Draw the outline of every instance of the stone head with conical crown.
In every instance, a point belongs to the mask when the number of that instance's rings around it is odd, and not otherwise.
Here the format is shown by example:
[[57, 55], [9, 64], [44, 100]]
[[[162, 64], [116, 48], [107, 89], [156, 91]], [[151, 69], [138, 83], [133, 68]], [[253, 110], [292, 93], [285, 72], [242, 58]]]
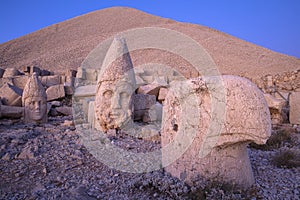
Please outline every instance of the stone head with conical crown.
[[136, 83], [135, 76], [131, 59], [125, 39], [121, 37], [115, 37], [106, 55], [101, 68], [98, 78], [97, 88], [95, 101], [95, 105], [96, 119], [99, 123], [101, 129], [105, 132], [110, 129], [121, 129], [127, 124], [132, 121], [133, 112], [133, 108], [132, 95], [134, 94], [136, 87]]
[[34, 73], [28, 80], [24, 88], [22, 98], [22, 103], [24, 107], [24, 121], [27, 123], [43, 123], [47, 122], [47, 96], [45, 90], [40, 81], [36, 73]]

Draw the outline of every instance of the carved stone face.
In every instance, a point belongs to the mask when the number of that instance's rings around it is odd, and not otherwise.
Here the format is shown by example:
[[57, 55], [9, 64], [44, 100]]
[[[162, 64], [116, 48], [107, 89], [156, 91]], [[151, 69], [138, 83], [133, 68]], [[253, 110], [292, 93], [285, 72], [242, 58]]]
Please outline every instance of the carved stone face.
[[39, 121], [43, 120], [46, 116], [47, 109], [47, 105], [44, 97], [31, 97], [31, 98], [27, 98], [25, 101], [25, 117], [30, 121]]
[[124, 81], [116, 82], [118, 81], [103, 81], [99, 87], [97, 95], [96, 106], [96, 111], [97, 117], [100, 123], [100, 125], [104, 130], [120, 128], [126, 124], [131, 119], [133, 110], [132, 99], [132, 95], [134, 91], [131, 84]]

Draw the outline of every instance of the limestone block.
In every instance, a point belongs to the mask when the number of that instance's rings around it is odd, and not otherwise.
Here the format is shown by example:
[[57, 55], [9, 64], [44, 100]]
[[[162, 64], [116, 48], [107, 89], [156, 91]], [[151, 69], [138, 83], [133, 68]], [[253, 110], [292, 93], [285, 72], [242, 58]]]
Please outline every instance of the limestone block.
[[0, 78], [0, 87], [1, 87], [5, 84], [7, 83], [13, 85], [14, 85], [13, 82], [13, 78], [11, 77], [7, 78]]
[[300, 122], [300, 92], [293, 92], [290, 96], [290, 102], [289, 100], [290, 106], [290, 113], [289, 117], [291, 125], [292, 124], [298, 124], [299, 126]]
[[22, 104], [22, 96], [23, 90], [19, 88], [8, 83], [5, 83], [0, 89], [0, 96], [4, 105], [15, 106], [21, 106]]
[[160, 103], [156, 103], [156, 104], [152, 106], [149, 110], [147, 110], [143, 116], [143, 122], [147, 123], [152, 122], [161, 121], [162, 119], [162, 105]]
[[66, 116], [71, 115], [73, 114], [73, 110], [72, 107], [64, 106], [60, 107], [57, 107], [56, 110], [57, 112], [62, 114]]
[[61, 79], [59, 75], [54, 75], [50, 76], [44, 76], [40, 77], [40, 78], [42, 85], [48, 87], [56, 85], [61, 84]]
[[47, 97], [47, 101], [55, 100], [57, 99], [64, 98], [65, 96], [64, 86], [63, 84], [59, 84], [59, 85], [50, 86], [46, 91]]
[[81, 100], [83, 115], [84, 113], [84, 120], [86, 121], [88, 119], [89, 109], [90, 103], [91, 101], [95, 101], [95, 97], [88, 97], [90, 98], [85, 98]]
[[48, 103], [52, 105], [51, 106], [57, 107], [61, 106], [61, 102], [59, 101], [52, 101]]
[[19, 118], [23, 117], [24, 113], [24, 109], [23, 107], [11, 106], [1, 105], [1, 102], [0, 104], [0, 118]]
[[74, 97], [88, 97], [95, 96], [96, 92], [96, 85], [87, 85], [85, 86], [81, 86], [76, 88], [75, 91]]
[[13, 77], [12, 81], [14, 86], [18, 87], [19, 88], [24, 89], [25, 86], [28, 80], [28, 76], [22, 75], [24, 76], [19, 76]]
[[139, 76], [134, 77], [136, 78], [136, 83], [138, 87], [146, 84], [144, 80]]
[[86, 79], [85, 72], [85, 68], [79, 67], [76, 75], [76, 78], [81, 79]]
[[158, 77], [155, 77], [153, 82], [152, 83], [152, 84], [156, 84], [161, 86], [162, 87], [167, 87], [168, 85], [166, 77], [162, 76]]
[[98, 72], [97, 69], [87, 68], [85, 70], [85, 76], [86, 80], [93, 81], [97, 81]]
[[155, 106], [156, 101], [156, 97], [154, 95], [142, 94], [136, 94], [133, 96], [134, 108], [135, 111], [142, 110], [150, 109], [154, 104]]
[[98, 121], [96, 119], [94, 104], [94, 101], [89, 101], [88, 114], [88, 120], [89, 128], [99, 130], [101, 130], [101, 128]]
[[223, 182], [228, 182], [244, 188], [250, 187], [254, 182], [254, 178], [251, 167], [246, 146], [250, 142], [261, 144], [265, 143], [271, 134], [271, 123], [269, 110], [263, 94], [256, 85], [244, 78], [233, 76], [224, 76], [220, 77], [208, 77], [179, 82], [174, 82], [171, 86], [164, 102], [162, 125], [162, 159], [166, 171], [190, 184], [192, 179], [198, 175]]
[[279, 124], [283, 123], [284, 119], [284, 109], [286, 106], [287, 102], [283, 99], [278, 99], [273, 96], [269, 94], [264, 94], [264, 96], [268, 105], [270, 112], [271, 116], [272, 124]]
[[76, 70], [68, 69], [66, 70], [65, 71], [64, 75], [68, 77], [76, 77], [77, 71]]
[[142, 75], [141, 77], [147, 85], [148, 84], [149, 84], [153, 82], [154, 78], [153, 76], [146, 75]]
[[68, 95], [73, 95], [74, 93], [74, 87], [70, 86], [64, 86], [65, 94]]
[[26, 75], [32, 75], [34, 72], [39, 76], [41, 72], [41, 69], [39, 67], [35, 66], [24, 66], [23, 69], [23, 73], [24, 71]]
[[2, 78], [5, 71], [4, 69], [0, 68], [0, 78]]
[[40, 76], [50, 76], [52, 74], [53, 76], [53, 73], [49, 72], [51, 71], [45, 70], [44, 69], [40, 71]]
[[144, 85], [139, 87], [137, 91], [138, 94], [146, 94], [153, 95], [157, 97], [158, 97], [159, 90], [161, 87], [162, 86], [156, 83], [151, 83], [153, 84]]
[[162, 88], [164, 87], [160, 88], [158, 97], [158, 101], [162, 102], [163, 101], [164, 101], [168, 92], [168, 89], [166, 88]]
[[90, 127], [90, 128], [94, 129], [95, 127], [95, 112], [94, 105], [94, 101], [90, 101], [89, 103], [88, 112], [88, 123]]
[[76, 78], [71, 76], [65, 76], [65, 81], [61, 83], [64, 83], [66, 87], [67, 86], [71, 86], [74, 87]]
[[13, 77], [16, 76], [21, 75], [20, 71], [19, 71], [15, 68], [7, 68], [4, 73], [3, 76], [3, 78], [9, 77]]

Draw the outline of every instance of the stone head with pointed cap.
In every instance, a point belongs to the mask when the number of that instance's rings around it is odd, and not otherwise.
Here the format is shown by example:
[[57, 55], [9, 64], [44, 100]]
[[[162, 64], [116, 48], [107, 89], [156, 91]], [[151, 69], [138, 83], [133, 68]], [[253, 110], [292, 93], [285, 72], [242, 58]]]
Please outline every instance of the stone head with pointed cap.
[[36, 73], [34, 73], [28, 80], [24, 88], [22, 99], [22, 103], [24, 107], [24, 121], [27, 123], [43, 123], [47, 122], [47, 96], [45, 90], [40, 81]]
[[132, 96], [134, 94], [136, 87], [136, 82], [132, 62], [130, 57], [125, 39], [121, 37], [115, 37], [107, 53], [103, 62], [101, 70], [98, 77], [97, 89], [96, 93], [95, 104], [96, 119], [99, 123], [101, 130], [105, 132], [110, 129], [120, 129], [130, 122], [132, 122], [133, 111], [133, 107]]

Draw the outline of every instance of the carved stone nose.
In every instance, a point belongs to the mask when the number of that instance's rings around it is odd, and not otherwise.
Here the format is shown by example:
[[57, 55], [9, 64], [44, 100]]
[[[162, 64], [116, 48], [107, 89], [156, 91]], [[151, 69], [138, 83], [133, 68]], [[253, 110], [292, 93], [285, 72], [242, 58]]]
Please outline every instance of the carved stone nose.
[[113, 96], [111, 102], [111, 108], [114, 109], [120, 109], [121, 107], [120, 101], [120, 97], [119, 94], [117, 94]]

